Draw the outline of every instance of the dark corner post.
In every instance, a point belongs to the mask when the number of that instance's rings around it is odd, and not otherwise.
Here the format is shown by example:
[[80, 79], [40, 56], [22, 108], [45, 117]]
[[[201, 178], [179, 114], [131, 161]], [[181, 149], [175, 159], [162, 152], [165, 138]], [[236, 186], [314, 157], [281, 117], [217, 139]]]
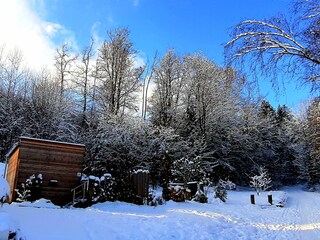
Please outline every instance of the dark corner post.
[[272, 205], [272, 194], [270, 192], [268, 195], [268, 203]]
[[251, 194], [250, 196], [251, 204], [255, 204], [255, 201], [254, 194]]

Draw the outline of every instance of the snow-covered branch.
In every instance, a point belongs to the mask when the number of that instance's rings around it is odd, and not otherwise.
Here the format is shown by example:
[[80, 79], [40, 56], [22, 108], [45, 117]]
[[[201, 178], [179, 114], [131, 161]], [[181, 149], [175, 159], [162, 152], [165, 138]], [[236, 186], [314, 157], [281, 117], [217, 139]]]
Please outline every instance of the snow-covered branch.
[[[226, 59], [229, 64], [234, 63], [239, 63], [243, 64], [243, 60], [247, 61], [252, 69], [259, 69], [266, 75], [270, 76], [270, 70], [275, 69], [280, 69], [294, 77], [298, 72], [305, 81], [314, 85], [319, 85], [320, 59], [320, 49], [319, 45], [320, 31], [319, 22], [320, 24], [320, 11], [319, 3], [313, 0], [309, 1], [296, 0], [295, 2], [299, 2], [299, 8], [296, 8], [295, 19], [290, 21], [281, 15], [267, 20], [246, 20], [239, 23], [234, 29], [230, 41], [226, 43], [225, 48]], [[277, 71], [273, 71], [274, 76], [274, 80], [276, 80]]]

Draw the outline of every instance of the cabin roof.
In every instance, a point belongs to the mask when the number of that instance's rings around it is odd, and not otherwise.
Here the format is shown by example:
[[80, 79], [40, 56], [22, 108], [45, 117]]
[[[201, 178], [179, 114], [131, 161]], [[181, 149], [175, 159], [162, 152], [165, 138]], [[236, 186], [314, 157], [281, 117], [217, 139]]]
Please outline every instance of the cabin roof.
[[6, 158], [9, 158], [21, 144], [21, 143], [26, 142], [32, 142], [46, 144], [51, 144], [59, 146], [77, 147], [82, 148], [84, 149], [85, 145], [83, 144], [79, 144], [75, 143], [65, 142], [50, 140], [35, 138], [21, 136], [19, 139], [19, 142], [16, 142], [8, 152], [6, 155]]
[[20, 136], [20, 141], [26, 140], [37, 141], [51, 143], [58, 144], [67, 145], [74, 146], [85, 147], [85, 145], [83, 144], [79, 144], [75, 143], [65, 142], [50, 140], [36, 138], [26, 137], [22, 136], [21, 138]]
[[14, 143], [10, 150], [9, 150], [5, 156], [7, 157], [5, 158], [9, 158], [14, 152], [17, 148], [18, 148], [19, 144], [17, 141], [16, 143]]

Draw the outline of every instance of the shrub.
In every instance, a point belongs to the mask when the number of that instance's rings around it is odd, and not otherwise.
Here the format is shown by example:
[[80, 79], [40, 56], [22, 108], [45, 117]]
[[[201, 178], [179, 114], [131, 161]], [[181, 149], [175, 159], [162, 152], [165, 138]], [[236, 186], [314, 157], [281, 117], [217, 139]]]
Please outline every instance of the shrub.
[[227, 199], [227, 191], [223, 183], [224, 181], [219, 180], [219, 181], [215, 189], [215, 193], [214, 197], [217, 198], [218, 198], [223, 202], [225, 202]]
[[90, 183], [89, 186], [89, 195], [87, 200], [92, 203], [102, 202], [109, 201], [115, 201], [116, 199], [116, 195], [114, 191], [115, 181], [113, 177], [109, 173], [105, 173], [100, 177], [98, 177], [91, 175], [88, 177], [84, 175], [81, 180], [88, 180], [88, 178]]
[[261, 195], [260, 194], [261, 191], [265, 191], [271, 188], [272, 185], [271, 184], [272, 181], [268, 174], [267, 170], [265, 168], [261, 167], [259, 169], [259, 175], [254, 175], [256, 176], [251, 177], [250, 186], [255, 188], [257, 195]]
[[156, 192], [156, 191], [151, 190], [149, 193], [148, 201], [148, 205], [153, 206], [163, 205], [165, 201], [161, 195], [157, 195]]
[[198, 189], [198, 190], [195, 195], [193, 199], [193, 200], [198, 202], [201, 203], [207, 203], [208, 201], [208, 199], [206, 195], [202, 190]]
[[16, 193], [17, 191], [18, 196], [16, 200], [20, 202], [27, 201], [34, 201], [38, 199], [41, 188], [42, 180], [42, 175], [41, 173], [36, 176], [35, 174], [31, 175], [30, 177], [25, 180], [25, 183], [22, 183], [19, 189], [15, 189]]

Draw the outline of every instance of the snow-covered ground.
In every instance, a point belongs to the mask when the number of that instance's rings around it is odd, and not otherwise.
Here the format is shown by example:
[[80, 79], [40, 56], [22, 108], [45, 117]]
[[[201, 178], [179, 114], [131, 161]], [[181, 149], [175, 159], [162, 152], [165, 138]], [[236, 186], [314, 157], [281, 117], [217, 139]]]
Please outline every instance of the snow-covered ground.
[[0, 163], [0, 178], [4, 176], [4, 174], [5, 164], [4, 163]]
[[272, 192], [274, 201], [279, 198], [283, 198], [285, 192], [288, 198], [287, 203], [284, 208], [267, 205], [267, 193], [262, 193], [262, 195], [256, 198], [256, 205], [250, 205], [250, 195], [255, 193], [251, 191], [228, 191], [228, 199], [225, 204], [210, 196], [208, 205], [194, 202], [177, 203], [170, 201], [164, 205], [155, 207], [141, 206], [119, 202], [110, 202], [98, 204], [86, 209], [62, 209], [42, 200], [35, 203], [11, 204], [5, 204], [0, 210], [0, 218], [4, 220], [8, 219], [8, 223], [0, 222], [0, 226], [6, 224], [20, 229], [26, 239], [38, 240], [75, 239], [80, 240], [113, 239], [208, 239], [292, 239], [319, 239], [320, 233], [320, 193], [302, 191], [303, 186], [287, 187], [282, 191]]
[[[267, 205], [267, 194], [263, 193], [257, 200], [258, 204], [250, 205], [250, 195], [254, 192], [244, 191], [229, 191], [227, 203], [223, 203], [217, 200], [213, 200], [207, 204], [202, 204], [193, 202], [177, 203], [170, 201], [164, 205], [156, 207], [142, 206], [118, 202], [97, 204], [90, 208], [84, 209], [60, 209], [42, 201], [30, 205], [19, 204], [4, 205], [0, 211], [10, 216], [20, 227], [27, 239], [38, 240], [75, 239], [79, 240], [102, 239], [225, 239], [306, 239], [319, 239], [320, 233], [320, 194], [303, 191], [301, 186], [284, 189], [288, 195], [288, 201], [285, 207], [281, 208]], [[280, 192], [273, 192], [274, 196], [283, 194]]]

